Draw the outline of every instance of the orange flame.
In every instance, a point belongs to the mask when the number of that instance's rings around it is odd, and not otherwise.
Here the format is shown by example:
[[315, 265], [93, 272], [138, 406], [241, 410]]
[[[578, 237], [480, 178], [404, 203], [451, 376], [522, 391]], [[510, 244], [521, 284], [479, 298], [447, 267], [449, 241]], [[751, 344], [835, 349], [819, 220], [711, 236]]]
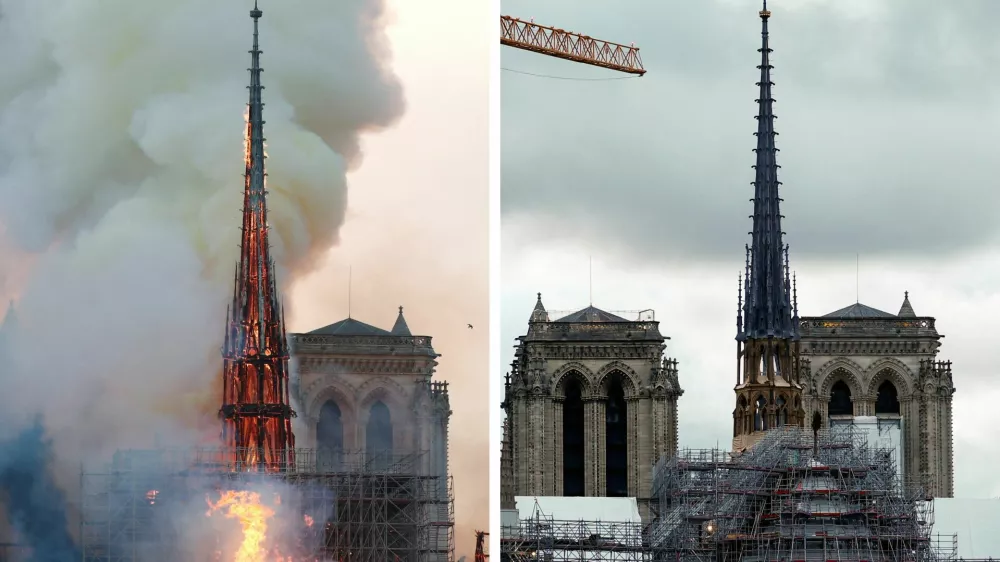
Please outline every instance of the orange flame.
[[219, 501], [215, 503], [207, 499], [210, 509], [206, 514], [209, 518], [214, 513], [225, 508], [224, 517], [231, 519], [237, 519], [241, 526], [243, 534], [242, 542], [236, 554], [234, 562], [264, 562], [267, 558], [267, 551], [265, 545], [267, 526], [267, 520], [275, 515], [275, 510], [261, 503], [259, 494], [245, 491], [223, 491]]

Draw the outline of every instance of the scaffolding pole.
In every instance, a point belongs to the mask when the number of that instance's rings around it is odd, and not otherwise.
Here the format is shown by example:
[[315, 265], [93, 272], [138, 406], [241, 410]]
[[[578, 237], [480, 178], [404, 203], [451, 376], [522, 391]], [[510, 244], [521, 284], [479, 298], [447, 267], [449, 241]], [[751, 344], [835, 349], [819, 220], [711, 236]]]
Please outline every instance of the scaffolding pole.
[[[162, 560], [199, 560], [205, 554], [192, 552], [192, 539], [183, 533], [191, 527], [192, 507], [200, 504], [200, 517], [205, 517], [205, 500], [219, 490], [261, 489], [270, 486], [288, 496], [279, 500], [299, 518], [292, 531], [297, 556], [357, 561], [451, 562], [454, 556], [452, 480], [424, 473], [425, 454], [395, 455], [297, 449], [289, 469], [276, 473], [264, 473], [233, 464], [234, 460], [246, 457], [226, 449], [190, 449], [186, 450], [119, 451], [102, 470], [82, 472], [81, 548], [84, 562], [158, 562]], [[178, 513], [184, 513], [188, 520], [178, 521]]]
[[769, 431], [754, 448], [737, 455], [718, 450], [683, 450], [670, 459], [663, 459], [654, 467], [653, 488], [656, 518], [646, 532], [650, 550], [656, 560], [732, 562], [860, 562], [891, 561], [928, 562], [938, 559], [929, 539], [933, 518], [933, 504], [917, 485], [898, 482], [895, 461], [890, 450], [869, 447], [864, 434], [849, 425], [819, 431], [817, 453], [813, 454], [813, 432], [792, 427]]

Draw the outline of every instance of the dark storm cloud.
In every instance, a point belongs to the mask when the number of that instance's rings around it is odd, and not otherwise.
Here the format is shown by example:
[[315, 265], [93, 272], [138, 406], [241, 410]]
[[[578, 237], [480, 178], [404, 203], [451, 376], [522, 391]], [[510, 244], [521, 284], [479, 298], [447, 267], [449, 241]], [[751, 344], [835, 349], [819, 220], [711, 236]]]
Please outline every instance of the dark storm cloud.
[[[1000, 18], [1000, 1], [879, 0], [868, 3], [873, 9], [851, 12], [842, 4], [771, 0], [770, 7], [779, 154], [788, 239], [796, 256], [820, 256], [892, 254], [932, 255], [988, 244], [997, 232], [1000, 166], [994, 164], [1000, 144], [1000, 41], [994, 29]], [[740, 248], [750, 227], [753, 157], [760, 37], [759, 2], [624, 0], [611, 4], [603, 2], [504, 0], [503, 12], [614, 41], [638, 43], [648, 72], [644, 78], [607, 81], [551, 80], [507, 72], [502, 73], [502, 201], [505, 218], [546, 238], [567, 237], [625, 253], [667, 260], [699, 255], [731, 258]], [[505, 68], [566, 77], [607, 78], [623, 76], [504, 47], [502, 64]]]

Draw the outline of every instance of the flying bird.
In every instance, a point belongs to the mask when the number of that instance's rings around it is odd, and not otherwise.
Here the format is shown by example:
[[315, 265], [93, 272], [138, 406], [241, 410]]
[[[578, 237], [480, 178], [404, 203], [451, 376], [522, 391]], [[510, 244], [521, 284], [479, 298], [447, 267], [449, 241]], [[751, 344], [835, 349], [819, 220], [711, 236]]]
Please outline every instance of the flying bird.
[[467, 324], [468, 329], [473, 329], [473, 325], [471, 324]]

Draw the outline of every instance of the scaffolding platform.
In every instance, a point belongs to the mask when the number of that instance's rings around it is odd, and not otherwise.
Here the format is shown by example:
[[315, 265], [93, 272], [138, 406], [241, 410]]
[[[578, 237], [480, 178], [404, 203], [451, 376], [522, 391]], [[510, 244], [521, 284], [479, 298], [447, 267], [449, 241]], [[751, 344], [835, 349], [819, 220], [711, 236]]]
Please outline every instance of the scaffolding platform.
[[892, 452], [868, 446], [865, 435], [849, 425], [819, 431], [815, 441], [812, 431], [791, 427], [769, 431], [755, 447], [738, 455], [719, 450], [683, 450], [670, 459], [661, 459], [654, 468], [653, 493], [656, 516], [646, 534], [653, 560], [735, 562], [929, 562], [948, 558], [931, 544], [930, 534], [933, 523], [933, 504], [918, 484], [899, 482]]
[[643, 545], [641, 523], [620, 521], [580, 520], [562, 520], [543, 513], [537, 503], [530, 518], [519, 520], [516, 526], [502, 524], [500, 561], [505, 562], [565, 562], [574, 561], [635, 562], [651, 559]]
[[365, 452], [294, 450], [294, 462], [277, 472], [260, 472], [233, 461], [248, 456], [224, 449], [119, 450], [101, 470], [81, 470], [82, 507], [80, 537], [83, 562], [144, 562], [206, 560], [206, 552], [215, 552], [215, 547], [193, 546], [189, 536], [193, 517], [205, 517], [206, 500], [221, 490], [276, 490], [284, 507], [297, 514], [296, 527], [283, 530], [295, 546], [294, 559], [339, 559], [356, 561], [449, 562], [454, 559], [454, 517], [452, 480], [425, 473], [425, 453], [403, 455], [369, 454]]

